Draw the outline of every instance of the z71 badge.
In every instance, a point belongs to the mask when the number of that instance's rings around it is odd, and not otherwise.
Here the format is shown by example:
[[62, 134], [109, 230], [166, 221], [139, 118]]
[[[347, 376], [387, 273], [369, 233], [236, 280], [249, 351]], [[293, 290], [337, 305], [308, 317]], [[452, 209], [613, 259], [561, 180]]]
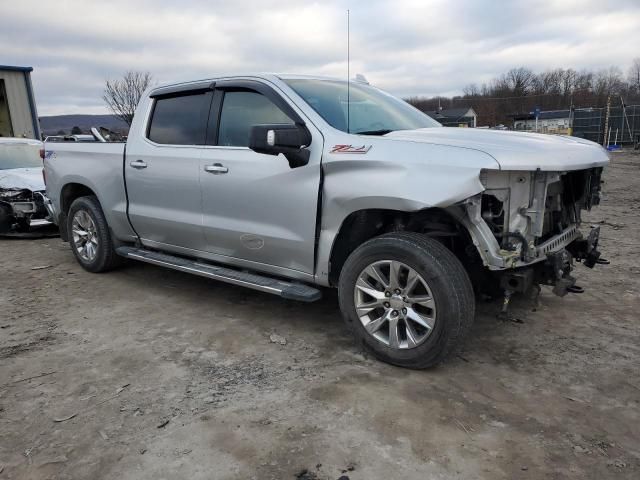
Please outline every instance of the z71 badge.
[[359, 146], [347, 145], [334, 145], [330, 152], [336, 154], [365, 154], [371, 149], [371, 145], [366, 146], [366, 145]]

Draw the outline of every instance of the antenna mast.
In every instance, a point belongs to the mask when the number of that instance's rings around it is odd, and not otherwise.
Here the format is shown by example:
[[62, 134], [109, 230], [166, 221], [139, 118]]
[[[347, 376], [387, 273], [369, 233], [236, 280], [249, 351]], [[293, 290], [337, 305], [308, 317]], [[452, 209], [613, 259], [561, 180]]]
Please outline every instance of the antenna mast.
[[349, 17], [350, 13], [349, 9], [347, 9], [347, 133], [350, 133], [350, 21]]

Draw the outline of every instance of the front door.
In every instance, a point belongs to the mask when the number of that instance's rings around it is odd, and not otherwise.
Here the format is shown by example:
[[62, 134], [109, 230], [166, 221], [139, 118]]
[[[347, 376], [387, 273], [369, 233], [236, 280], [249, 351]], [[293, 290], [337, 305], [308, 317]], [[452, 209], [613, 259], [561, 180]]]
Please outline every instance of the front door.
[[206, 137], [206, 127], [212, 96], [212, 91], [186, 92], [155, 98], [145, 138], [137, 138], [127, 146], [125, 169], [126, 183], [129, 202], [129, 215], [131, 223], [144, 245], [168, 249], [175, 247], [197, 251], [205, 246], [202, 228], [202, 209], [200, 183], [200, 156]]
[[248, 148], [251, 126], [261, 124], [293, 123], [301, 120], [298, 113], [273, 89], [257, 82], [240, 82], [236, 85], [226, 82], [224, 86], [216, 85], [216, 97], [212, 111], [218, 109], [218, 124], [209, 127], [215, 129], [213, 144], [202, 149], [200, 170], [202, 194], [204, 233], [208, 252], [234, 263], [275, 273], [284, 269], [313, 274], [322, 138], [318, 131], [307, 122], [313, 138], [309, 164], [292, 169], [284, 155], [274, 156], [256, 153]]

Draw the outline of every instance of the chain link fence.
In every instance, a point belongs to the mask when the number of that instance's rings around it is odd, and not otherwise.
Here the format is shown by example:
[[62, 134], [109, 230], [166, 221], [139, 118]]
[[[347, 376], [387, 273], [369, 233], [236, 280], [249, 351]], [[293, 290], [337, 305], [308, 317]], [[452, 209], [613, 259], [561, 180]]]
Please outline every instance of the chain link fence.
[[611, 107], [608, 123], [608, 127], [605, 126], [606, 120], [606, 108], [598, 108], [576, 109], [574, 112], [573, 123], [573, 136], [587, 139], [598, 143], [602, 145], [633, 145], [637, 147], [640, 142], [640, 105], [632, 105], [634, 106], [618, 107]]

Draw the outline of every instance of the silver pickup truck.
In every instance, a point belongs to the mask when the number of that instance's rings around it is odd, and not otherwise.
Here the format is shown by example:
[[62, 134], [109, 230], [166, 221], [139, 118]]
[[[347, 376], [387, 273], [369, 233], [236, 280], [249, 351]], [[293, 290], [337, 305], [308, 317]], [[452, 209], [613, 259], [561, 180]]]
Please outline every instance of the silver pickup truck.
[[582, 291], [571, 274], [576, 261], [591, 267], [604, 262], [598, 251], [598, 228], [580, 231], [581, 212], [599, 203], [602, 169], [608, 162], [607, 152], [597, 144], [576, 138], [489, 130], [445, 128], [408, 104], [363, 82], [290, 75], [233, 76], [155, 87], [146, 92], [137, 109], [126, 143], [47, 143], [44, 168], [48, 192], [63, 239], [68, 240], [79, 263], [91, 273], [112, 269], [125, 257], [303, 301], [318, 300], [323, 287], [338, 287], [340, 308], [351, 331], [362, 344], [382, 360], [405, 367], [424, 368], [440, 363], [459, 343], [474, 319], [475, 293], [487, 291], [509, 295], [546, 284], [558, 295]]

